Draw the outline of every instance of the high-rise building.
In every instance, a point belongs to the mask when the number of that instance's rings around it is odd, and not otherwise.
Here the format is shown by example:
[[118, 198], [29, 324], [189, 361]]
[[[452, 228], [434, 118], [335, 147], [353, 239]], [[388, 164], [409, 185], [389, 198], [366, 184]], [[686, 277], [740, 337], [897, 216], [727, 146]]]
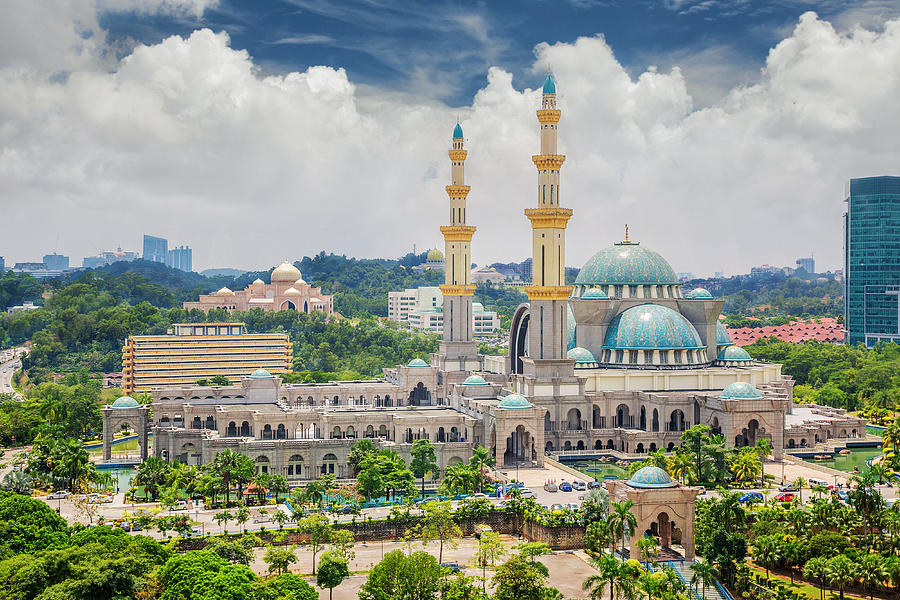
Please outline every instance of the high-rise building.
[[796, 261], [797, 269], [803, 269], [809, 274], [815, 274], [815, 259], [812, 257], [808, 257], [806, 258], [798, 258]]
[[69, 268], [69, 257], [55, 252], [54, 253], [43, 256], [43, 264], [45, 269], [49, 271], [62, 271]]
[[84, 257], [82, 261], [82, 267], [86, 269], [93, 269], [98, 268], [104, 266], [108, 264], [105, 258], [101, 256], [91, 256], [89, 257]]
[[527, 281], [531, 281], [532, 277], [532, 258], [526, 258], [520, 265], [520, 275], [521, 279]]
[[123, 349], [123, 366], [122, 387], [126, 394], [145, 391], [155, 387], [192, 385], [201, 379], [208, 379], [216, 375], [224, 375], [234, 384], [253, 369], [266, 369], [273, 373], [282, 373], [291, 370], [292, 346], [286, 334], [248, 334], [244, 323], [226, 323], [175, 324], [168, 335], [151, 335], [129, 336]]
[[3, 257], [1, 255], [0, 258], [0, 274], [3, 274], [5, 271], [5, 261]]
[[164, 238], [144, 234], [143, 239], [143, 259], [149, 261], [162, 263], [166, 263], [168, 255], [168, 240]]
[[[388, 316], [389, 320], [408, 323], [412, 329], [429, 331], [440, 334], [444, 332], [444, 312], [443, 308], [444, 300], [441, 290], [437, 287], [421, 287], [401, 291], [392, 291], [388, 293]], [[481, 303], [472, 302], [472, 330], [475, 336], [483, 336], [495, 334], [500, 326], [499, 316], [495, 311], [486, 311]]]
[[879, 176], [851, 179], [845, 191], [847, 211], [844, 215], [845, 326], [847, 343], [854, 345], [861, 342], [870, 347], [880, 340], [900, 341], [900, 238], [900, 176]]
[[190, 247], [186, 246], [179, 246], [172, 249], [168, 250], [167, 254], [166, 263], [167, 266], [184, 271], [191, 272], [192, 270], [192, 251]]

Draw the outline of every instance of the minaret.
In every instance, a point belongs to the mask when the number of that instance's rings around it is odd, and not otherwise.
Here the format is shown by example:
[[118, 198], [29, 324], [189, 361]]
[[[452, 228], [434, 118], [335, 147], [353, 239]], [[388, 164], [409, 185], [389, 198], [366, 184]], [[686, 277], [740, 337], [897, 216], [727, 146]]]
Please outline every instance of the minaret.
[[548, 74], [543, 86], [541, 107], [537, 112], [541, 133], [541, 153], [532, 157], [538, 173], [538, 187], [537, 208], [526, 209], [525, 213], [531, 223], [533, 234], [532, 285], [524, 287], [530, 302], [529, 343], [529, 357], [533, 360], [555, 360], [566, 359], [567, 342], [566, 309], [571, 287], [565, 284], [565, 230], [573, 210], [560, 207], [560, 170], [566, 156], [557, 154], [557, 127], [562, 112], [556, 107], [556, 89], [554, 80], [548, 69]]
[[445, 283], [439, 287], [443, 295], [443, 340], [441, 344], [440, 354], [446, 370], [474, 370], [477, 366], [477, 347], [473, 339], [472, 298], [476, 287], [471, 282], [471, 241], [476, 228], [466, 225], [466, 201], [470, 188], [465, 182], [464, 174], [467, 151], [463, 148], [464, 142], [461, 125], [457, 123], [454, 129], [449, 156], [451, 163], [451, 182], [446, 188], [450, 203], [449, 225], [439, 228], [445, 239]]

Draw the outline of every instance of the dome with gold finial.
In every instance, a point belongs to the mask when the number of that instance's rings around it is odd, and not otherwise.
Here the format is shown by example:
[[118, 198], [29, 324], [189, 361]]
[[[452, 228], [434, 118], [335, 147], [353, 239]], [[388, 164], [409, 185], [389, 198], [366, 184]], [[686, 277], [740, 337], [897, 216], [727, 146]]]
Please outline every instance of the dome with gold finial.
[[280, 282], [281, 283], [292, 283], [301, 278], [301, 271], [289, 262], [285, 261], [273, 270], [270, 278], [272, 283]]
[[426, 258], [428, 260], [444, 260], [444, 254], [438, 249], [432, 249], [427, 253]]
[[234, 292], [227, 287], [223, 287], [217, 291], [215, 295], [220, 296], [234, 296], [235, 294]]
[[301, 291], [300, 293], [296, 288], [292, 287], [290, 287], [285, 292], [284, 290], [283, 295], [288, 296], [297, 296], [301, 295]]

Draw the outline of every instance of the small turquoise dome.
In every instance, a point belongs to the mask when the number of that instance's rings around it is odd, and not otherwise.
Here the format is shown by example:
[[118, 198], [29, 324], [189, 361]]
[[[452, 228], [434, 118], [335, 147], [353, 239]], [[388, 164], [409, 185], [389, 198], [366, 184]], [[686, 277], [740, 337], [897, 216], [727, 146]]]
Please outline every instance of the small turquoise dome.
[[717, 360], [722, 361], [751, 361], [752, 358], [747, 351], [740, 347], [735, 345], [727, 347], [718, 354]]
[[656, 252], [637, 243], [622, 242], [599, 251], [586, 262], [579, 272], [575, 284], [587, 285], [675, 285], [679, 283], [674, 271], [667, 261]]
[[542, 94], [556, 94], [555, 83], [550, 73], [548, 73], [547, 77], [543, 85]]
[[736, 382], [726, 386], [720, 396], [722, 399], [761, 399], [764, 397], [755, 386], [746, 382]]
[[502, 399], [498, 405], [498, 408], [509, 409], [522, 409], [533, 408], [533, 406], [524, 396], [514, 393], [508, 395]]
[[608, 299], [608, 296], [599, 288], [589, 288], [579, 297], [582, 299]]
[[709, 299], [713, 298], [712, 294], [704, 288], [699, 287], [690, 291], [686, 296], [687, 298], [692, 299]]
[[589, 350], [579, 347], [568, 350], [567, 357], [575, 360], [579, 363], [595, 363], [597, 362], [593, 354]]
[[696, 330], [681, 314], [665, 306], [653, 304], [642, 304], [625, 310], [617, 315], [609, 324], [603, 348], [610, 349], [662, 350], [699, 349], [705, 348]]
[[409, 367], [425, 367], [430, 366], [425, 361], [418, 357], [413, 359], [406, 365]]
[[626, 482], [629, 486], [637, 488], [669, 488], [678, 486], [668, 473], [659, 467], [650, 465], [652, 466], [646, 466], [640, 469], [629, 479]]
[[250, 376], [251, 379], [265, 379], [273, 377], [270, 372], [261, 368], [254, 371]]
[[453, 133], [453, 137], [454, 139], [458, 139], [463, 138], [463, 132], [460, 124], [458, 123], [457, 123], [454, 129]]
[[574, 314], [570, 305], [567, 304], [566, 325], [567, 323], [567, 350], [569, 350], [576, 347], [576, 322]]
[[463, 385], [488, 385], [484, 378], [478, 375], [472, 375], [463, 380]]
[[729, 346], [733, 345], [731, 338], [721, 321], [717, 321], [716, 328], [716, 345], [720, 347], [725, 346]]
[[141, 406], [134, 398], [127, 396], [123, 396], [115, 400], [110, 407], [116, 409], [133, 408]]

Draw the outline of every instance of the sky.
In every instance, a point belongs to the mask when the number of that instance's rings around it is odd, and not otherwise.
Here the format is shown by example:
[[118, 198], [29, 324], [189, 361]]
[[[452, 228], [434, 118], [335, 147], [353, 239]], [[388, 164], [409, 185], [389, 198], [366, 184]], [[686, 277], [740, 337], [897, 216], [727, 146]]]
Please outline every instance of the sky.
[[457, 117], [466, 133], [469, 223], [478, 226], [471, 252], [476, 264], [523, 260], [531, 251], [529, 224], [521, 211], [536, 204], [536, 174], [530, 157], [540, 150], [535, 110], [548, 65], [558, 82], [560, 152], [568, 155], [561, 175], [561, 204], [575, 209], [567, 233], [567, 265], [578, 267], [596, 251], [622, 239], [626, 222], [632, 238], [660, 252], [678, 272], [740, 274], [761, 263], [792, 266], [797, 257], [815, 255], [818, 270], [841, 268], [844, 183], [851, 177], [900, 173], [900, 0], [453, 0], [0, 0], [0, 252], [8, 267], [58, 249], [78, 267], [82, 257], [117, 247], [139, 250], [145, 232], [193, 247], [195, 270], [216, 267], [263, 269], [321, 251], [360, 257], [394, 257], [443, 245], [438, 228], [448, 220], [449, 143]]

